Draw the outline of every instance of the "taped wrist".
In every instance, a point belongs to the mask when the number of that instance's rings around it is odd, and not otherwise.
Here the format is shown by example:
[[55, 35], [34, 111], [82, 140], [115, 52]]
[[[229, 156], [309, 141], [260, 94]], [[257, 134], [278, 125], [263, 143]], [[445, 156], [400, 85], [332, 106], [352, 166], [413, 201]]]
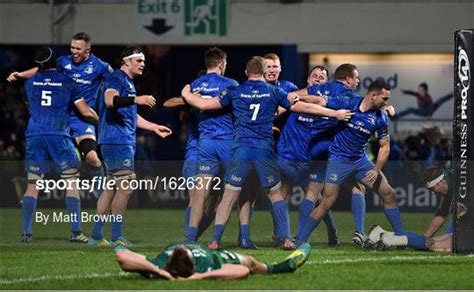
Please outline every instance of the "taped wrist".
[[128, 106], [134, 104], [134, 97], [124, 96], [114, 96], [113, 100], [113, 104], [114, 108], [118, 108]]

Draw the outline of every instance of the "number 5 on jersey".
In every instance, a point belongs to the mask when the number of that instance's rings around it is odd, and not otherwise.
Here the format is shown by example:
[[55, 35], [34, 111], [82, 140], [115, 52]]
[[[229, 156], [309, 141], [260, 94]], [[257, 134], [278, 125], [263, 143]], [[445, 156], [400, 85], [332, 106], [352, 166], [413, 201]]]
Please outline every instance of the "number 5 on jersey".
[[250, 104], [250, 110], [253, 110], [253, 114], [251, 120], [254, 121], [256, 120], [259, 110], [260, 106], [260, 104]]
[[52, 92], [50, 91], [48, 91], [42, 90], [41, 99], [41, 106], [51, 106], [51, 96]]

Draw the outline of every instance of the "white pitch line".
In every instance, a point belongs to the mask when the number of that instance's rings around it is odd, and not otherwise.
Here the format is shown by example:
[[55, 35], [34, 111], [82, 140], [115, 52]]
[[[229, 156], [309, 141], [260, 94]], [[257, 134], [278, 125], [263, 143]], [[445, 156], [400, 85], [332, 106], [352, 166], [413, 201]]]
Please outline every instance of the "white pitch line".
[[38, 282], [52, 280], [71, 280], [88, 279], [105, 278], [119, 276], [124, 276], [130, 273], [119, 272], [121, 273], [111, 273], [97, 274], [97, 273], [85, 275], [65, 275], [49, 276], [47, 275], [39, 277], [33, 278], [20, 278], [8, 280], [9, 279], [0, 279], [0, 285], [4, 285], [24, 283]]
[[372, 262], [395, 261], [407, 261], [420, 260], [427, 259], [425, 260], [438, 259], [462, 259], [468, 257], [459, 257], [445, 256], [440, 255], [436, 256], [402, 256], [382, 257], [360, 258], [350, 259], [348, 258], [344, 259], [340, 259], [330, 260], [328, 259], [320, 261], [308, 261], [305, 265], [328, 264], [338, 264], [349, 263], [368, 262]]

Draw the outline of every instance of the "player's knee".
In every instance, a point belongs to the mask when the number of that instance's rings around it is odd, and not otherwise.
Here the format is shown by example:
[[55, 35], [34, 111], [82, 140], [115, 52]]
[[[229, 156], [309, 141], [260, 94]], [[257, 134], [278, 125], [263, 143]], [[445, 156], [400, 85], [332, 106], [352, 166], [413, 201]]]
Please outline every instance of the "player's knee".
[[91, 165], [96, 167], [100, 167], [101, 166], [101, 162], [96, 151], [94, 150], [93, 150], [89, 152], [85, 157], [86, 162]]
[[[88, 138], [87, 138], [80, 141], [78, 147], [81, 154], [89, 163], [89, 160], [87, 159], [91, 159], [94, 158], [94, 154], [95, 154], [95, 158], [97, 158], [98, 160], [97, 153], [97, 143], [94, 139]], [[88, 154], [92, 152], [95, 153], [91, 155]]]
[[126, 270], [126, 266], [128, 250], [120, 250], [116, 252], [116, 260], [121, 268], [124, 270]]

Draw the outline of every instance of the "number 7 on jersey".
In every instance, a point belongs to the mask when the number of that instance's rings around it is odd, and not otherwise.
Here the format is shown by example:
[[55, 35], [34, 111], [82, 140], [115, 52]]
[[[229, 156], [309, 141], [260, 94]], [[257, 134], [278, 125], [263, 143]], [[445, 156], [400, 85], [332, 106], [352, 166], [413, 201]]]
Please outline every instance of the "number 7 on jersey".
[[249, 110], [253, 110], [253, 114], [251, 120], [254, 121], [256, 120], [259, 110], [260, 106], [260, 104], [250, 104]]

